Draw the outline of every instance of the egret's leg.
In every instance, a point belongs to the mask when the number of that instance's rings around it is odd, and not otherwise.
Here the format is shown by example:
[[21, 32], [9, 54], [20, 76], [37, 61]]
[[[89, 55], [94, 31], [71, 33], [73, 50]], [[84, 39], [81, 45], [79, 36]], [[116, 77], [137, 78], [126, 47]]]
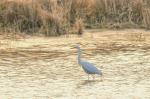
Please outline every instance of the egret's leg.
[[102, 82], [103, 80], [103, 75], [100, 76], [101, 80]]
[[95, 79], [95, 75], [92, 75], [93, 79], [94, 81]]
[[88, 75], [88, 81], [89, 79], [89, 73]]

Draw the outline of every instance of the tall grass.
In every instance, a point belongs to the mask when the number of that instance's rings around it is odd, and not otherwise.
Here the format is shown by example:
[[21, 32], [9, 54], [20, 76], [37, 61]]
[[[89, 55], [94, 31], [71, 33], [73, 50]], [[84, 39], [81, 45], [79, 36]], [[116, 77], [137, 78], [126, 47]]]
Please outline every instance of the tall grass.
[[150, 1], [148, 0], [1, 0], [0, 3], [0, 25], [1, 31], [11, 32], [12, 30], [16, 32], [24, 32], [30, 34], [42, 34], [48, 36], [55, 36], [64, 34], [69, 33], [69, 32], [74, 26], [78, 28], [75, 28], [77, 32], [78, 33], [83, 31], [83, 23], [86, 28], [132, 28], [139, 27], [150, 28]]

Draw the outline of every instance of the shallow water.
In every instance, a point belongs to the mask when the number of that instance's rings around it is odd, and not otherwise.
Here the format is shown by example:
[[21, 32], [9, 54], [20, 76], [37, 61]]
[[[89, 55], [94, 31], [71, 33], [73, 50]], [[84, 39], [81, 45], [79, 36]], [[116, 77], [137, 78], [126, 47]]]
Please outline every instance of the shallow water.
[[[150, 51], [144, 50], [135, 49], [134, 51], [121, 51], [109, 53], [103, 53], [96, 50], [91, 51], [92, 54], [90, 55], [83, 54], [83, 58], [95, 64], [97, 68], [101, 68], [103, 73], [103, 77], [96, 76], [94, 81], [91, 76], [90, 81], [87, 81], [87, 75], [83, 71], [81, 67], [77, 65], [76, 58], [76, 53], [71, 54], [67, 52], [68, 53], [49, 52], [48, 54], [52, 57], [53, 54], [56, 57], [52, 58], [45, 57], [43, 58], [38, 58], [38, 51], [37, 56], [30, 58], [21, 54], [16, 54], [16, 56], [12, 55], [1, 54], [0, 65], [0, 97], [3, 99], [57, 99], [67, 99], [65, 98], [72, 99], [150, 99]], [[46, 53], [41, 51], [41, 54]], [[11, 52], [7, 54], [12, 54]]]

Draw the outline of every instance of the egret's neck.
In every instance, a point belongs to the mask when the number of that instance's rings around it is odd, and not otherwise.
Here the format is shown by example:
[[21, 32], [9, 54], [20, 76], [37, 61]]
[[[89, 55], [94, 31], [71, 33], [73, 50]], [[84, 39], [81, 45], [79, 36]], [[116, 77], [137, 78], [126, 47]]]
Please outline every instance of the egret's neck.
[[78, 60], [79, 65], [81, 61], [80, 57], [81, 53], [81, 52], [80, 48], [79, 50], [78, 48], [78, 56], [77, 58]]

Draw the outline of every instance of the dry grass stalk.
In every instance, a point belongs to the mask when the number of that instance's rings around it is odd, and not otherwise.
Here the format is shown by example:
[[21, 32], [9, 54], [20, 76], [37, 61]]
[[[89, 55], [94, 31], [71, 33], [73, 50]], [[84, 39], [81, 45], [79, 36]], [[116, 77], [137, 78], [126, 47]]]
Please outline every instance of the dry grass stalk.
[[87, 0], [34, 0], [2, 0], [0, 3], [0, 25], [1, 31], [10, 28], [18, 32], [24, 32], [30, 34], [36, 33], [37, 34], [43, 34], [47, 36], [52, 36], [61, 35], [67, 33], [74, 25], [74, 23], [78, 24], [79, 35], [82, 30], [80, 23], [84, 23], [79, 19], [84, 19], [84, 21], [85, 26], [89, 28], [105, 28], [103, 27], [112, 28], [118, 28], [141, 27], [143, 26], [147, 28], [150, 28], [150, 5], [149, 0]]

